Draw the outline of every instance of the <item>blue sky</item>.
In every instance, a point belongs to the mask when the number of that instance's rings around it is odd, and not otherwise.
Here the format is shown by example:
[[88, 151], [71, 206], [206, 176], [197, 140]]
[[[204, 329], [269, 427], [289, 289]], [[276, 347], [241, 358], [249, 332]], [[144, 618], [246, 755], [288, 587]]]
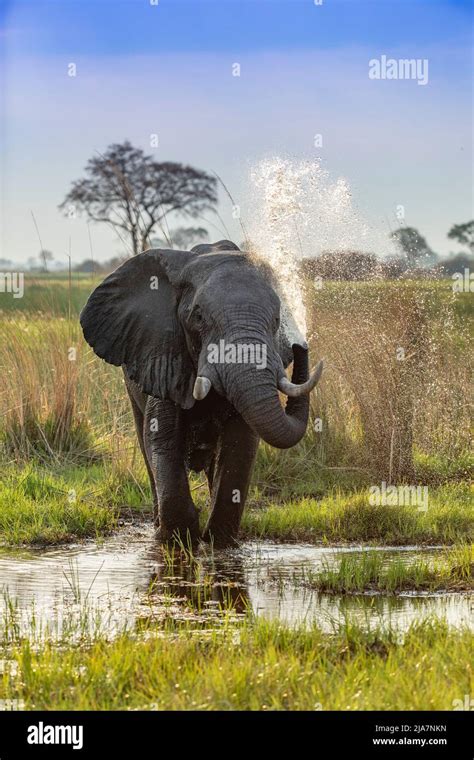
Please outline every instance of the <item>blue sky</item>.
[[466, 0], [325, 0], [317, 8], [312, 0], [159, 0], [155, 7], [147, 0], [5, 0], [4, 5], [13, 27], [27, 34], [31, 49], [41, 55], [74, 52], [97, 56], [135, 53], [237, 51], [328, 49], [355, 44], [377, 43], [389, 46], [401, 43], [418, 47], [435, 42], [468, 40], [467, 15], [471, 4]]
[[[472, 116], [470, 3], [464, 0], [326, 0], [319, 6], [312, 0], [162, 0], [155, 6], [147, 0], [19, 0], [2, 2], [2, 135], [6, 149], [3, 162], [2, 256], [23, 262], [40, 248], [30, 213], [35, 213], [44, 245], [60, 260], [70, 244], [75, 262], [90, 255], [86, 219], [66, 220], [57, 209], [72, 180], [80, 176], [87, 159], [113, 142], [129, 139], [149, 152], [149, 134], [159, 133], [158, 159], [184, 161], [220, 174], [247, 215], [248, 172], [257, 161], [277, 154], [294, 160], [319, 158], [332, 177], [346, 176], [361, 214], [373, 226], [396, 226], [394, 210], [401, 203], [406, 208], [406, 223], [418, 227], [435, 250], [443, 254], [454, 248], [445, 235], [451, 225], [472, 217]], [[429, 59], [429, 84], [423, 87], [415, 81], [370, 81], [367, 74], [369, 59], [380, 56]], [[103, 260], [122, 251], [122, 246], [107, 227], [92, 227], [94, 255]], [[242, 236], [223, 193], [219, 210], [230, 233], [238, 240]], [[323, 134], [323, 147], [314, 150], [314, 133]], [[76, 63], [77, 77], [67, 77], [67, 64]], [[232, 77], [232, 63], [241, 63], [241, 77]], [[209, 226], [212, 239], [223, 236]]]

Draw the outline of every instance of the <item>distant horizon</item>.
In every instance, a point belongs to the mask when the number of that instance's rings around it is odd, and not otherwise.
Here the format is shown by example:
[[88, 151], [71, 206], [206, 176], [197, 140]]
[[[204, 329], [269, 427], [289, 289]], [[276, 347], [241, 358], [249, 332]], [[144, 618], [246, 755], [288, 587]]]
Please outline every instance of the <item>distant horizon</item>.
[[[6, 267], [5, 264], [9, 260], [5, 258], [0, 258], [0, 273], [17, 272], [22, 272], [25, 274], [51, 274], [68, 273], [69, 269], [69, 261], [65, 261], [54, 259], [48, 262], [47, 269], [42, 265], [38, 255], [36, 264], [31, 266], [26, 262], [15, 262], [11, 259]], [[99, 260], [86, 257], [80, 261], [74, 262], [71, 256], [71, 272], [75, 274], [81, 274], [85, 275], [94, 273], [94, 271], [100, 272], [104, 266], [117, 259], [117, 263], [114, 262], [114, 266], [118, 266], [120, 261], [133, 257], [133, 253], [127, 257], [124, 253], [123, 257], [119, 255], [113, 256], [108, 259]], [[460, 249], [444, 256], [438, 256], [436, 261], [429, 265], [421, 263], [417, 268], [425, 268], [428, 270], [436, 267], [442, 264], [460, 257], [466, 258], [474, 262], [474, 253], [464, 249]], [[84, 270], [79, 270], [78, 267], [91, 260], [97, 268], [92, 271]], [[324, 253], [351, 253], [352, 251], [346, 251], [343, 250], [335, 252], [328, 251]], [[306, 261], [311, 259], [311, 256], [302, 256], [299, 261]], [[400, 258], [405, 258], [402, 251], [400, 251]], [[323, 254], [318, 254], [313, 258], [317, 258]], [[214, 243], [218, 242], [217, 238], [216, 240], [209, 241]], [[359, 253], [368, 253], [363, 251], [356, 251]], [[385, 258], [379, 257], [383, 261]]]

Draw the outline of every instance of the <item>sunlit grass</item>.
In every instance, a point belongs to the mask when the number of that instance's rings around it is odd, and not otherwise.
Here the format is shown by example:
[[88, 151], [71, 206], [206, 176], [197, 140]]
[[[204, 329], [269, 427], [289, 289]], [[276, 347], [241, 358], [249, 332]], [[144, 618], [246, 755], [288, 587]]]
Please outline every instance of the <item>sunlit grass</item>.
[[13, 298], [9, 294], [3, 295], [0, 301], [0, 309], [7, 314], [19, 314], [23, 312], [34, 314], [39, 312], [45, 315], [68, 316], [68, 313], [77, 318], [79, 313], [92, 289], [103, 279], [103, 275], [94, 275], [72, 272], [70, 286], [68, 273], [24, 273], [24, 298]]
[[0, 485], [0, 543], [15, 544], [48, 544], [64, 542], [106, 534], [117, 527], [118, 519], [124, 507], [140, 510], [147, 495], [139, 483], [103, 466], [84, 468], [68, 468], [59, 473], [38, 470], [32, 465], [18, 471], [13, 467], [3, 469]]
[[382, 552], [364, 552], [358, 555], [344, 554], [336, 567], [327, 566], [318, 571], [305, 570], [300, 577], [295, 577], [295, 582], [301, 583], [325, 593], [341, 594], [355, 592], [371, 591], [395, 593], [409, 590], [416, 591], [466, 591], [474, 589], [474, 547], [470, 545], [460, 545], [446, 552], [440, 557], [433, 560], [418, 558], [390, 557], [390, 562]]
[[[290, 540], [396, 543], [449, 543], [472, 539], [472, 511], [466, 484], [472, 472], [472, 456], [466, 452], [469, 432], [467, 319], [470, 313], [466, 299], [454, 297], [446, 282], [409, 282], [326, 283], [322, 291], [307, 297], [312, 357], [326, 355], [326, 371], [313, 401], [311, 422], [300, 445], [282, 452], [261, 443], [243, 526], [243, 536]], [[0, 391], [0, 462], [11, 477], [20, 481], [26, 465], [60, 480], [59, 489], [32, 496], [5, 482], [0, 510], [0, 540], [9, 542], [58, 541], [108, 530], [116, 504], [137, 507], [151, 502], [121, 371], [99, 360], [84, 342], [76, 314], [99, 277], [73, 276], [70, 288], [68, 278], [44, 275], [27, 278], [24, 299], [2, 298], [0, 371], [4, 382]], [[379, 449], [378, 435], [390, 428], [393, 405], [405, 387], [409, 386], [408, 413], [413, 412], [413, 471], [409, 482], [430, 485], [430, 502], [427, 514], [407, 507], [373, 507], [368, 504], [367, 487], [379, 483], [388, 466], [372, 454]], [[420, 359], [400, 385], [399, 364], [391, 354], [406, 330], [418, 330], [418, 315], [424, 324]], [[193, 497], [204, 511], [208, 504], [207, 487], [198, 487], [204, 475], [193, 478]], [[93, 488], [85, 484], [74, 504], [64, 497], [79, 482], [89, 483], [94, 472], [97, 476]], [[316, 416], [324, 420], [321, 433], [313, 429]], [[110, 479], [122, 483], [120, 498]], [[123, 490], [129, 482], [130, 494]]]
[[174, 630], [172, 626], [156, 635], [136, 636], [126, 633], [111, 642], [102, 636], [73, 647], [59, 647], [53, 639], [37, 643], [26, 640], [9, 641], [2, 647], [3, 675], [0, 681], [0, 699], [24, 700], [25, 709], [110, 710], [136, 709], [157, 710], [452, 710], [455, 702], [473, 691], [471, 663], [474, 659], [474, 641], [471, 632], [450, 630], [443, 622], [426, 622], [412, 626], [402, 639], [392, 630], [365, 631], [348, 623], [329, 636], [315, 627], [292, 629], [260, 619], [214, 631]]
[[[269, 539], [279, 541], [305, 541], [317, 543], [433, 544], [449, 544], [474, 540], [474, 506], [472, 489], [467, 483], [457, 482], [430, 488], [427, 512], [421, 512], [414, 506], [371, 506], [366, 488], [345, 490], [327, 487], [327, 494], [318, 500], [310, 497], [277, 502], [268, 497], [260, 499], [258, 487], [254, 490], [243, 518], [241, 533], [242, 538]], [[28, 543], [57, 543], [106, 533], [116, 527], [120, 514], [152, 516], [151, 495], [145, 469], [138, 459], [135, 467], [124, 467], [112, 460], [83, 467], [69, 464], [53, 467], [44, 467], [35, 462], [22, 468], [11, 465], [3, 468], [0, 484], [0, 542], [13, 544]], [[194, 476], [191, 481], [193, 497], [201, 511], [201, 524], [207, 519], [209, 503], [208, 488], [202, 477]]]
[[369, 501], [369, 492], [365, 489], [349, 493], [340, 492], [331, 493], [319, 500], [310, 498], [296, 499], [280, 504], [269, 502], [259, 508], [255, 507], [244, 512], [242, 531], [246, 537], [280, 540], [336, 542], [366, 542], [391, 545], [406, 544], [441, 544], [472, 540], [474, 529], [474, 505], [472, 488], [466, 483], [461, 482], [430, 488], [427, 512], [419, 511], [416, 506], [372, 506]]

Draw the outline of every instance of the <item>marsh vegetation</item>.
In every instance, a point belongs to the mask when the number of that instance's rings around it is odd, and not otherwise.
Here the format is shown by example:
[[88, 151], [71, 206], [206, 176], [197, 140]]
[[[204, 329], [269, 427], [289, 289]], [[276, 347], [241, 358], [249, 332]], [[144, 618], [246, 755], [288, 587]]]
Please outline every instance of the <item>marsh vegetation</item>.
[[[151, 503], [146, 473], [134, 439], [121, 373], [96, 358], [82, 340], [76, 315], [98, 279], [75, 275], [73, 280], [41, 275], [27, 281], [23, 300], [3, 297], [0, 336], [2, 342], [0, 534], [3, 586], [0, 699], [23, 700], [27, 708], [148, 709], [452, 709], [453, 700], [471, 692], [472, 637], [465, 618], [471, 600], [473, 515], [469, 445], [470, 373], [469, 293], [453, 294], [450, 281], [327, 283], [317, 292], [308, 280], [305, 295], [312, 356], [325, 356], [327, 369], [313, 401], [311, 425], [301, 444], [285, 452], [260, 445], [249, 503], [242, 524], [243, 575], [235, 572], [236, 557], [186, 561], [177, 568], [150, 558], [125, 624], [123, 615], [109, 616], [128, 583], [110, 597], [102, 586], [121, 574], [100, 564], [85, 576], [79, 557], [94, 554], [131, 529], [150, 531]], [[38, 575], [55, 577], [52, 563], [59, 568], [61, 594], [48, 597], [46, 611], [60, 608], [61, 626], [38, 629], [42, 596], [33, 589], [22, 598], [22, 581], [34, 564]], [[370, 487], [383, 482], [429, 486], [429, 503], [426, 512], [411, 504], [370, 504]], [[289, 566], [276, 560], [248, 570], [248, 552], [258, 545], [275, 557], [294, 541], [310, 544]], [[328, 563], [303, 560], [305, 551], [351, 549], [355, 544], [370, 551], [341, 551]], [[207, 507], [207, 484], [196, 474], [191, 485], [204, 524]], [[101, 588], [107, 605], [82, 610]], [[304, 620], [293, 610], [304, 610], [309, 597], [312, 616]], [[412, 547], [398, 554], [389, 547]], [[119, 562], [132, 562], [126, 551]], [[423, 553], [422, 547], [445, 547]], [[18, 622], [26, 614], [28, 627]], [[402, 346], [405, 360], [396, 356]]]

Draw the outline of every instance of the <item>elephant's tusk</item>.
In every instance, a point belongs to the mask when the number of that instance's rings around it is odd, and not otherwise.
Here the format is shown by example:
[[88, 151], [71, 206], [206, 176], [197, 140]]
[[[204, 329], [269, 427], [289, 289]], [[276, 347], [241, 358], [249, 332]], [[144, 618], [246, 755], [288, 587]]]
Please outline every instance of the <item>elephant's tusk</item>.
[[283, 393], [289, 397], [298, 397], [309, 394], [317, 384], [321, 376], [323, 369], [323, 361], [320, 361], [315, 369], [307, 381], [301, 384], [295, 384], [288, 380], [288, 378], [284, 375], [279, 378], [278, 383], [278, 389]]
[[207, 377], [198, 376], [196, 379], [193, 390], [193, 397], [197, 400], [203, 400], [208, 394], [212, 386], [211, 382]]

